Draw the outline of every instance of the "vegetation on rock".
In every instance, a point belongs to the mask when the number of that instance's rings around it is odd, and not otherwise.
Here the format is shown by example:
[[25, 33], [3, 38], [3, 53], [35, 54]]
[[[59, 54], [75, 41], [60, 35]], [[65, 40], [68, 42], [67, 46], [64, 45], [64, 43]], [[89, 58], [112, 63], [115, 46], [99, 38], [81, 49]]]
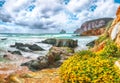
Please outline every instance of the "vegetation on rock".
[[[116, 59], [117, 58], [110, 57], [106, 57], [110, 54], [117, 51], [117, 48], [113, 45], [112, 44], [113, 48], [111, 50], [110, 48], [112, 47], [106, 46], [105, 46], [104, 50], [107, 50], [104, 52], [103, 50], [101, 54], [96, 54], [90, 51], [82, 51], [69, 58], [69, 59], [64, 62], [60, 69], [60, 74], [62, 79], [64, 83], [92, 83], [90, 82], [95, 83], [99, 83], [103, 82], [107, 83], [114, 82], [118, 82], [116, 83], [120, 82], [120, 77], [116, 70], [115, 66], [114, 68], [114, 63]], [[115, 48], [115, 51], [112, 50]], [[115, 54], [114, 56], [116, 56]]]

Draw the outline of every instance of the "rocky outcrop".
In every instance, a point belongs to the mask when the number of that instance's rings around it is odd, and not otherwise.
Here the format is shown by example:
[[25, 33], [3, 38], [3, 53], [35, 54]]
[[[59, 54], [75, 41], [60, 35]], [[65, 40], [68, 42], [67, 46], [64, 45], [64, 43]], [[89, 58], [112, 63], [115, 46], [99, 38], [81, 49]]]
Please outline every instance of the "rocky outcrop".
[[1, 39], [0, 40], [7, 40], [7, 38], [3, 38]]
[[45, 68], [58, 67], [62, 64], [64, 60], [68, 59], [70, 55], [71, 56], [74, 52], [75, 51], [71, 48], [65, 47], [52, 47], [49, 51], [49, 53], [45, 56], [41, 56], [36, 59], [38, 60], [32, 60], [28, 62], [22, 64], [22, 66], [27, 66], [30, 68], [28, 69], [35, 70], [39, 70]]
[[13, 54], [9, 52], [3, 55], [4, 60], [5, 59], [13, 61], [15, 60], [26, 59], [24, 57], [17, 54]]
[[36, 44], [27, 44], [19, 43], [15, 43], [15, 45], [10, 45], [10, 47], [14, 47], [20, 50], [26, 52], [37, 51], [41, 51], [45, 50]]
[[77, 40], [67, 39], [58, 39], [50, 38], [52, 39], [47, 39], [43, 41], [42, 42], [42, 43], [51, 44], [54, 46], [59, 47], [69, 47], [74, 48], [78, 46], [78, 44]]
[[105, 32], [95, 41], [94, 49], [93, 47], [91, 50], [96, 52], [102, 50], [106, 44], [106, 42], [109, 38], [110, 39], [114, 42], [115, 42], [118, 47], [120, 47], [120, 5], [116, 13], [116, 17], [113, 21], [113, 22], [110, 23], [108, 27], [107, 25]]
[[109, 37], [113, 40], [114, 40], [118, 47], [119, 46], [120, 48], [120, 5], [116, 13], [116, 17], [113, 22], [109, 30], [108, 31]]
[[[0, 80], [1, 83], [62, 83], [62, 79], [61, 81], [59, 74], [59, 69], [57, 68], [52, 68], [50, 69], [44, 69], [40, 71], [34, 72], [29, 72], [21, 74], [15, 73], [16, 74], [12, 74], [9, 76], [3, 81]], [[25, 71], [25, 68], [24, 69]]]
[[66, 31], [62, 29], [60, 32], [60, 34], [65, 34], [66, 32]]
[[29, 69], [34, 71], [35, 70], [39, 70], [45, 68], [49, 67], [48, 66], [48, 61], [47, 57], [41, 56], [36, 60], [32, 60], [28, 62], [22, 64], [21, 66], [28, 66]]
[[11, 54], [22, 55], [22, 54], [20, 51], [16, 50], [14, 51], [7, 51], [10, 52]]
[[31, 45], [29, 45], [28, 48], [33, 51], [41, 51], [45, 49], [43, 49], [39, 46], [35, 44]]
[[95, 39], [94, 41], [92, 41], [86, 44], [86, 46], [90, 47], [94, 47], [95, 43]]
[[75, 51], [71, 48], [65, 47], [52, 47], [49, 52], [46, 56], [48, 57], [48, 60], [49, 64], [53, 64], [57, 66], [60, 66], [63, 62], [64, 60], [68, 59], [68, 57], [72, 55], [74, 52]]
[[84, 36], [96, 35], [100, 35], [104, 33], [105, 29], [105, 28], [109, 22], [113, 20], [113, 18], [101, 18], [99, 19], [98, 19], [87, 21], [81, 25], [81, 27], [77, 29], [74, 33], [83, 35]]
[[41, 42], [44, 43], [54, 45], [55, 45], [57, 40], [54, 38], [51, 38], [47, 39]]

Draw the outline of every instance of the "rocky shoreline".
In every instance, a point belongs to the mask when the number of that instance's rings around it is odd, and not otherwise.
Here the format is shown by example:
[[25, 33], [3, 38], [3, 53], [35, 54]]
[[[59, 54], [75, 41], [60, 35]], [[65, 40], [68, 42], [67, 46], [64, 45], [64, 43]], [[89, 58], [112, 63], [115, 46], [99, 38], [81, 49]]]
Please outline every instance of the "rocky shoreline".
[[[44, 49], [38, 45], [36, 44], [30, 44], [17, 42], [13, 45], [10, 45], [11, 48], [15, 48], [15, 50], [8, 50], [8, 52], [7, 53], [3, 55], [3, 59], [7, 60], [6, 61], [4, 64], [4, 62], [0, 62], [1, 65], [5, 65], [4, 66], [0, 66], [1, 67], [0, 70], [0, 75], [3, 77], [0, 77], [1, 79], [5, 79], [9, 77], [12, 73], [16, 73], [18, 74], [20, 72], [25, 73], [34, 71], [38, 71], [42, 69], [46, 69], [57, 68], [64, 62], [64, 60], [68, 59], [74, 52], [74, 48], [78, 46], [76, 40], [68, 39], [55, 39], [51, 38], [53, 39], [47, 39], [41, 42], [44, 43], [53, 45], [49, 50], [49, 51], [46, 55], [37, 57], [37, 59], [33, 59], [29, 57], [24, 57], [22, 53], [23, 52], [31, 52], [38, 51], [42, 51], [46, 50]], [[39, 43], [38, 41], [37, 43]]]

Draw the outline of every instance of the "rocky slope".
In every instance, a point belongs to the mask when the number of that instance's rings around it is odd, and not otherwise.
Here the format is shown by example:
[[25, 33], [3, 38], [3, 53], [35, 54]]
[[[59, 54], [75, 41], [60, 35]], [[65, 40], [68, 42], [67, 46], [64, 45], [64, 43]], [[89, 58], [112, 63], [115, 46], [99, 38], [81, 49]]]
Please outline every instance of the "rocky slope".
[[82, 36], [86, 36], [89, 35], [87, 36], [94, 35], [101, 35], [103, 32], [104, 34], [105, 28], [108, 24], [110, 22], [114, 19], [112, 18], [101, 18], [99, 19], [98, 19], [87, 21], [81, 25], [81, 27], [77, 29], [74, 33], [84, 35]]
[[104, 48], [104, 47], [106, 43], [104, 42], [108, 39], [113, 40], [113, 43], [114, 41], [119, 48], [120, 46], [120, 5], [116, 13], [116, 18], [112, 21], [114, 22], [110, 23], [108, 27], [106, 27], [106, 29], [104, 33], [100, 36], [98, 40], [96, 40], [94, 44], [96, 45], [92, 48], [91, 49], [96, 52], [97, 51], [98, 51]]
[[111, 39], [115, 41], [115, 42], [120, 48], [120, 5], [116, 13], [116, 20], [115, 18], [108, 32]]
[[[60, 68], [60, 74], [62, 79], [64, 83], [73, 83], [77, 82], [82, 83], [111, 83], [120, 83], [120, 5], [117, 11], [116, 16], [116, 17], [112, 23], [108, 27], [107, 26], [105, 31], [96, 41], [92, 42], [91, 43], [94, 44], [95, 42], [95, 46], [90, 50], [87, 50], [78, 52], [78, 54], [75, 54], [63, 63], [63, 64]], [[90, 43], [89, 43], [92, 47], [93, 45], [90, 44]]]

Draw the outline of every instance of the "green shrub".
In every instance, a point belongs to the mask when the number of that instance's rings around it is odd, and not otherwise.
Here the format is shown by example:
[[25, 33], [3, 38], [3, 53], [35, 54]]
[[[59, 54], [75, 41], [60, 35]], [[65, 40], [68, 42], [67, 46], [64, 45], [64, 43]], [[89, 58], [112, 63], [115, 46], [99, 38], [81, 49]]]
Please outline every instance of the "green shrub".
[[61, 79], [62, 79], [64, 83], [102, 83], [100, 82], [104, 83], [108, 83], [115, 82], [119, 83], [120, 81], [120, 77], [117, 72], [114, 71], [116, 71], [114, 67], [114, 61], [116, 60], [109, 58], [104, 58], [100, 56], [94, 56], [95, 55], [89, 52], [87, 53], [89, 53], [93, 56], [91, 58], [86, 52], [85, 54], [85, 50], [83, 53], [83, 51], [81, 52], [77, 54], [76, 54], [64, 62], [62, 66], [60, 67], [60, 71]]
[[107, 40], [106, 43], [105, 47], [103, 49], [100, 54], [101, 55], [107, 57], [105, 56], [110, 57], [120, 57], [120, 50], [114, 42], [110, 40]]
[[100, 36], [96, 41], [97, 45], [98, 44], [107, 39], [108, 39], [108, 35], [106, 34], [104, 34]]

